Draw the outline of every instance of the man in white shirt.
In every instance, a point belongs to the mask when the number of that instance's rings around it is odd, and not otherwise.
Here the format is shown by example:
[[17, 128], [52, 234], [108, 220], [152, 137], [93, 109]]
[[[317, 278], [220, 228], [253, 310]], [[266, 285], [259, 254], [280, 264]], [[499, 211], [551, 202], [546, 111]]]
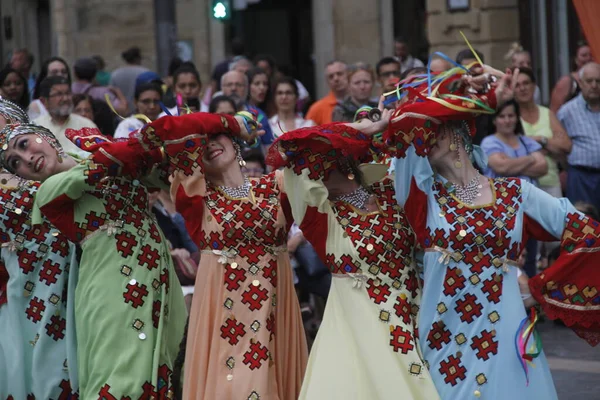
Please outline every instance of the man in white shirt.
[[66, 152], [85, 157], [89, 154], [75, 146], [65, 135], [66, 129], [80, 129], [86, 127], [93, 128], [97, 128], [94, 122], [86, 118], [73, 113], [73, 106], [71, 88], [67, 79], [61, 76], [54, 76], [44, 79], [40, 85], [40, 98], [49, 113], [39, 117], [33, 121], [35, 124], [43, 126], [49, 129], [56, 137]]

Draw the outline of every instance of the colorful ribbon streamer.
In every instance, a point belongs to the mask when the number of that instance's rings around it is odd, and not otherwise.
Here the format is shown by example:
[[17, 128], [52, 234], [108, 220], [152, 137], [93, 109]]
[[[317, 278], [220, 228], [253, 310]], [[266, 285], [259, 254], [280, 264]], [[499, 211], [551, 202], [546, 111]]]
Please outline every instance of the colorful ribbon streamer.
[[[540, 337], [538, 333], [535, 329], [535, 325], [538, 320], [538, 315], [534, 308], [531, 308], [531, 314], [522, 320], [515, 336], [515, 344], [517, 356], [525, 374], [527, 385], [529, 385], [529, 373], [528, 366], [536, 367], [532, 360], [536, 358], [542, 353], [542, 345]], [[533, 335], [533, 341], [528, 345]]]

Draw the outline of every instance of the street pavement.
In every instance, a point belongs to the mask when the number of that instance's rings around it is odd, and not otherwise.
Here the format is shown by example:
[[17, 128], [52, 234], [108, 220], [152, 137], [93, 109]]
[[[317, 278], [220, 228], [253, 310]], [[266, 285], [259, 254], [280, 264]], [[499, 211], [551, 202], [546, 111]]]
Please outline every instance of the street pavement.
[[538, 330], [541, 335], [544, 350], [550, 365], [559, 400], [600, 400], [600, 344], [593, 348], [566, 327], [557, 325], [551, 321], [547, 320], [538, 324]]

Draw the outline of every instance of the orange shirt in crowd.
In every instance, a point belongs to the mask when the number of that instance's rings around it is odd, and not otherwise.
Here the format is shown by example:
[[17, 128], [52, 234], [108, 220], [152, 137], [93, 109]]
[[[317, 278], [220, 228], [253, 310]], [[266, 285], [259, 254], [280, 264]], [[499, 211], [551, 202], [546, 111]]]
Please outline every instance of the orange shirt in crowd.
[[305, 119], [314, 121], [316, 125], [320, 125], [332, 122], [332, 114], [333, 110], [337, 103], [337, 100], [333, 92], [330, 92], [327, 96], [319, 100], [312, 105], [309, 109], [306, 115]]

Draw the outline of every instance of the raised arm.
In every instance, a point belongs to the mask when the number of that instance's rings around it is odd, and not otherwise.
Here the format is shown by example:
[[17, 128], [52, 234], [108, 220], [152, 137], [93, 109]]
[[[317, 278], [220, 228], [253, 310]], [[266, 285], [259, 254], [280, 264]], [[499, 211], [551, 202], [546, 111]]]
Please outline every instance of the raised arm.
[[578, 212], [566, 198], [555, 198], [526, 182], [522, 182], [525, 239], [530, 237], [544, 241], [561, 240], [561, 254], [552, 266], [530, 279], [529, 284], [532, 294], [550, 318], [560, 318], [579, 335], [593, 345], [600, 343], [600, 269], [598, 269], [598, 256], [600, 252], [600, 223]]

